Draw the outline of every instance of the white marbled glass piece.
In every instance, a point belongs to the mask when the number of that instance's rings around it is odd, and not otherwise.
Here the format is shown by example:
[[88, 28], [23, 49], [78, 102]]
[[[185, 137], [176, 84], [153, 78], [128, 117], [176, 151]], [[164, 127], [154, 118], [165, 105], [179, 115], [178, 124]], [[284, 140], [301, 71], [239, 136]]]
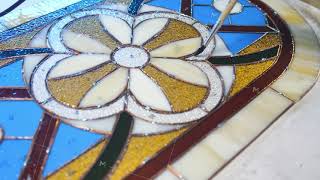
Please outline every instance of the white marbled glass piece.
[[130, 90], [137, 100], [143, 105], [149, 107], [153, 109], [164, 111], [171, 111], [171, 107], [169, 102], [167, 98], [159, 86], [145, 74], [140, 70], [138, 69], [131, 69], [130, 72]]
[[[178, 172], [182, 173], [183, 176], [188, 179], [208, 179], [224, 164], [246, 145], [260, 132], [279, 116], [285, 110], [292, 105], [292, 101], [291, 101], [268, 87], [261, 95], [257, 97], [250, 103], [225, 123], [206, 137], [206, 138], [196, 145], [188, 152], [174, 163], [172, 165]], [[224, 138], [222, 139], [216, 139], [218, 138]], [[224, 142], [221, 140], [227, 140]]]
[[[215, 39], [212, 39], [208, 44], [204, 50], [199, 54], [195, 56], [188, 57], [187, 59], [190, 60], [194, 60], [201, 61], [206, 59], [209, 58], [215, 48]], [[198, 22], [191, 25], [196, 29], [197, 29], [200, 34], [201, 34], [202, 40], [207, 40], [209, 37], [210, 33], [208, 28], [202, 24]]]
[[231, 89], [235, 79], [235, 74], [234, 70], [235, 70], [234, 66], [216, 66], [217, 69], [222, 77], [222, 79], [224, 83], [224, 89], [225, 87], [224, 95], [227, 96]]
[[184, 15], [178, 14], [174, 12], [156, 11], [157, 12], [143, 13], [135, 18], [135, 23], [138, 24], [143, 21], [148, 20], [146, 19], [157, 18], [170, 18], [178, 20], [186, 23], [191, 25], [195, 23], [196, 21], [194, 19]]
[[80, 54], [78, 55], [72, 56], [63, 60], [59, 62], [54, 66], [49, 74], [48, 78], [55, 78], [72, 75], [81, 73], [82, 72], [88, 70], [92, 68], [100, 65], [109, 61], [110, 61], [110, 57], [109, 55], [99, 54], [92, 55], [86, 54]]
[[173, 174], [168, 170], [167, 169], [163, 171], [162, 172], [162, 173], [158, 175], [158, 176], [153, 179], [155, 180], [179, 180], [179, 178]]
[[[101, 119], [91, 120], [86, 121], [76, 120], [72, 120], [62, 119], [62, 121], [75, 127], [99, 133], [104, 134], [110, 135], [111, 134], [118, 117], [117, 115]], [[142, 136], [148, 135], [164, 133], [170, 131], [179, 129], [183, 127], [182, 125], [164, 125], [151, 123], [149, 122], [136, 117], [134, 117], [134, 124], [132, 130], [132, 134], [139, 135], [144, 135]]]
[[114, 37], [123, 44], [130, 44], [131, 42], [131, 38], [132, 30], [128, 23], [125, 21], [119, 18], [114, 17], [107, 15], [100, 15], [100, 20], [106, 30]]
[[200, 69], [187, 61], [178, 59], [172, 59], [158, 58], [154, 58], [151, 60], [151, 64], [153, 65], [163, 72], [177, 79], [193, 84], [208, 87], [209, 84], [208, 79], [205, 73]]
[[177, 58], [185, 56], [190, 55], [195, 52], [201, 47], [202, 39], [199, 37], [195, 38], [193, 38], [177, 41], [162, 46], [156, 49], [151, 51], [150, 54], [154, 57], [170, 57]]
[[62, 38], [65, 44], [70, 48], [83, 53], [98, 53], [109, 54], [111, 53], [111, 49], [104, 44], [95, 39], [93, 39], [87, 35], [75, 33], [71, 31], [65, 30], [64, 30], [62, 34]]
[[50, 27], [50, 25], [46, 27], [36, 34], [30, 42], [28, 46], [28, 47], [33, 48], [46, 48], [48, 47], [47, 40], [46, 36], [47, 36], [48, 31]]
[[183, 127], [183, 125], [165, 125], [152, 123], [136, 117], [134, 117], [134, 123], [132, 132], [133, 134], [148, 135], [164, 133], [170, 131], [179, 129]]
[[148, 4], [143, 4], [139, 10], [138, 14], [145, 13], [145, 12], [160, 11], [164, 12], [165, 11], [169, 12], [173, 12], [172, 10], [168, 9], [155, 6], [147, 5]]
[[[31, 75], [36, 66], [40, 61], [46, 57], [46, 55], [29, 55], [24, 58], [23, 66], [23, 70], [24, 80], [28, 85], [31, 77]], [[46, 37], [50, 26], [48, 26], [46, 27], [36, 34], [30, 42], [28, 46], [28, 48], [47, 48], [48, 46]]]
[[23, 71], [24, 79], [27, 84], [29, 84], [31, 76], [33, 72], [36, 67], [47, 55], [29, 55], [24, 58], [23, 67]]
[[151, 19], [144, 21], [137, 25], [136, 26], [133, 31], [133, 42], [131, 42], [135, 45], [142, 45], [148, 41], [150, 39], [162, 31], [166, 26], [169, 20], [166, 18], [154, 18], [156, 19]]
[[231, 56], [232, 54], [225, 44], [223, 40], [217, 35], [216, 34], [215, 39], [216, 42], [214, 50], [212, 54], [212, 56]]
[[117, 119], [117, 115], [101, 119], [91, 120], [86, 121], [76, 120], [72, 120], [62, 119], [62, 121], [75, 127], [86, 130], [92, 131], [98, 133], [110, 135], [111, 134]]
[[128, 70], [125, 68], [119, 68], [96, 83], [92, 88], [84, 97], [81, 101], [80, 103], [80, 107], [84, 108], [85, 107], [98, 107], [106, 104], [109, 103], [114, 100], [121, 95], [121, 94], [125, 89], [127, 87], [128, 77]]

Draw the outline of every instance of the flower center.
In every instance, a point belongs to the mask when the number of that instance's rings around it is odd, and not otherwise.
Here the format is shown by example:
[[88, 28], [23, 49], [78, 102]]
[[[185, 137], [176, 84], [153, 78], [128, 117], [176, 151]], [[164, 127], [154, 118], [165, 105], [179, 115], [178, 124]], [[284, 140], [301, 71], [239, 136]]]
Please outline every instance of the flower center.
[[139, 47], [131, 46], [124, 46], [126, 47], [122, 47], [115, 50], [112, 55], [113, 60], [119, 65], [125, 67], [131, 68], [142, 67], [149, 61], [149, 53], [144, 49]]

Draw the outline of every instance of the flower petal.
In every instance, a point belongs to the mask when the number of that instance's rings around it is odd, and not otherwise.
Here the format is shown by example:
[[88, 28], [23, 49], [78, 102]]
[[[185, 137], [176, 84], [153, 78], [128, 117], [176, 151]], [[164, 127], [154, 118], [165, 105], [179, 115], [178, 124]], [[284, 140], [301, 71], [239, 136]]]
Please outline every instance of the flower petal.
[[141, 70], [137, 69], [131, 69], [130, 72], [130, 90], [135, 97], [140, 103], [153, 109], [155, 109], [165, 111], [171, 111], [171, 107], [165, 95], [162, 91], [159, 86], [154, 83], [149, 77], [144, 74]]
[[128, 76], [128, 70], [125, 68], [120, 68], [108, 75], [102, 79], [93, 87], [88, 92], [84, 97], [80, 103], [80, 107], [86, 107], [101, 106], [106, 104], [114, 100], [121, 95], [121, 93], [125, 90], [127, 86]]
[[198, 38], [194, 38], [183, 40], [177, 41], [160, 47], [150, 52], [151, 56], [156, 57], [170, 57], [177, 58], [193, 54], [194, 53], [201, 47], [202, 40], [199, 36]]
[[73, 56], [65, 59], [59, 62], [55, 66], [49, 74], [49, 78], [56, 78], [64, 76], [68, 76], [81, 73], [92, 68], [107, 62], [111, 60], [109, 55], [98, 55], [100, 54], [93, 55], [85, 54], [81, 54], [79, 55]]
[[166, 73], [171, 76], [175, 77], [177, 79], [193, 84], [207, 87], [209, 84], [206, 74], [197, 67], [185, 61], [178, 59], [172, 59], [158, 58], [154, 58], [151, 60], [151, 64], [158, 68], [160, 70]]
[[90, 37], [91, 38], [96, 40], [113, 50], [117, 47], [118, 47], [119, 43], [112, 37], [107, 33], [105, 32], [104, 28], [101, 23], [98, 15], [93, 15], [95, 16], [90, 16], [82, 17], [73, 21], [65, 27], [67, 31], [71, 31], [78, 34], [82, 34]]
[[65, 44], [70, 48], [77, 51], [85, 53], [99, 53], [110, 54], [112, 50], [111, 49], [95, 39], [92, 39], [90, 36], [82, 34], [75, 33], [71, 31], [65, 30], [64, 32], [63, 30], [62, 37], [63, 39]]
[[68, 77], [69, 76], [52, 79], [48, 79], [47, 82], [47, 86], [52, 96], [61, 103], [74, 107], [78, 107], [80, 102], [89, 90], [94, 86], [96, 82], [110, 73], [116, 68], [115, 65], [111, 64], [107, 64], [95, 69], [77, 75]]
[[205, 87], [196, 85], [181, 81], [171, 77], [165, 73], [151, 66], [147, 66], [142, 70], [150, 77], [160, 86], [164, 93], [168, 98], [169, 101], [172, 106], [173, 110], [173, 112], [181, 112], [189, 110], [199, 106], [206, 97], [208, 92], [208, 87]]
[[199, 31], [194, 27], [190, 24], [177, 20], [170, 19], [170, 21], [163, 31], [155, 38], [145, 44], [144, 47], [150, 51], [165, 45], [178, 41], [188, 39], [200, 37], [201, 39], [201, 35]]
[[168, 21], [168, 19], [166, 18], [154, 18], [156, 19], [152, 19], [146, 20], [138, 24], [133, 31], [133, 44], [136, 45], [142, 45], [147, 42], [150, 38], [154, 37], [157, 33], [161, 32], [163, 28], [167, 25]]
[[131, 28], [128, 23], [121, 19], [110, 16], [105, 15], [101, 15], [100, 18], [101, 22], [106, 30], [114, 37], [123, 44], [130, 44], [131, 42], [132, 29]]

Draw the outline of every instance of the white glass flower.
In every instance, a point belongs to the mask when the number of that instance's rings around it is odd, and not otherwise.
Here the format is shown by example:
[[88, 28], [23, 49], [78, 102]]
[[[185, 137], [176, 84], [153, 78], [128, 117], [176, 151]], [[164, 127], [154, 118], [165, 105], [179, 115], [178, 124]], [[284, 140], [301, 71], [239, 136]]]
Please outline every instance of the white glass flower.
[[[168, 12], [147, 12], [134, 17], [119, 11], [104, 9], [97, 9], [73, 14], [60, 20], [49, 28], [43, 30], [42, 35], [47, 32], [48, 46], [53, 49], [55, 53], [47, 57], [41, 57], [41, 61], [32, 72], [25, 67], [25, 75], [28, 82], [30, 77], [30, 88], [33, 96], [41, 105], [46, 110], [61, 118], [66, 122], [78, 127], [85, 127], [103, 133], [111, 130], [120, 112], [126, 111], [135, 117], [135, 123], [141, 124], [144, 129], [139, 129], [137, 125], [133, 133], [165, 131], [179, 127], [204, 117], [219, 104], [223, 96], [224, 86], [218, 71], [206, 61], [214, 47], [214, 42], [201, 54], [197, 56], [194, 55], [208, 35], [207, 28], [190, 17]], [[35, 44], [39, 43], [36, 36], [31, 43]]]

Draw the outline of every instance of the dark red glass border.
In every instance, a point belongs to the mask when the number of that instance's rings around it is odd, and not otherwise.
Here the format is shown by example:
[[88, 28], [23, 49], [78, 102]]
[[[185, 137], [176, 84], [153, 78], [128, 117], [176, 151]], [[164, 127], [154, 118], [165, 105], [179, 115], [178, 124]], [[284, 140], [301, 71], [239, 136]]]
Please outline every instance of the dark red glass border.
[[46, 113], [44, 113], [43, 117], [40, 123], [37, 131], [34, 137], [32, 146], [27, 159], [26, 164], [22, 171], [19, 179], [23, 180], [32, 179], [30, 180], [38, 179], [42, 179], [42, 171], [48, 156], [48, 150], [50, 150], [50, 148], [53, 142], [52, 142], [56, 134], [57, 129], [59, 125], [59, 120], [53, 117]]
[[[180, 157], [196, 144], [204, 138], [222, 122], [233, 115], [247, 105], [253, 99], [258, 95], [284, 72], [292, 59], [294, 50], [294, 44], [293, 39], [287, 25], [282, 18], [267, 5], [259, 0], [252, 0], [250, 1], [266, 12], [269, 17], [279, 31], [282, 39], [282, 48], [278, 60], [275, 65], [253, 83], [233, 97], [222, 106], [181, 137], [163, 150], [155, 157], [151, 159], [142, 166], [135, 170], [133, 173], [126, 177], [126, 179], [140, 179], [151, 178], [154, 176], [168, 165], [172, 163]], [[187, 9], [189, 8], [182, 7], [182, 9]], [[187, 3], [182, 3], [183, 5], [187, 5]], [[182, 2], [188, 2], [188, 0]]]
[[8, 87], [5, 88], [0, 88], [0, 100], [7, 100], [11, 99], [18, 100], [33, 100], [28, 92], [27, 88]]

